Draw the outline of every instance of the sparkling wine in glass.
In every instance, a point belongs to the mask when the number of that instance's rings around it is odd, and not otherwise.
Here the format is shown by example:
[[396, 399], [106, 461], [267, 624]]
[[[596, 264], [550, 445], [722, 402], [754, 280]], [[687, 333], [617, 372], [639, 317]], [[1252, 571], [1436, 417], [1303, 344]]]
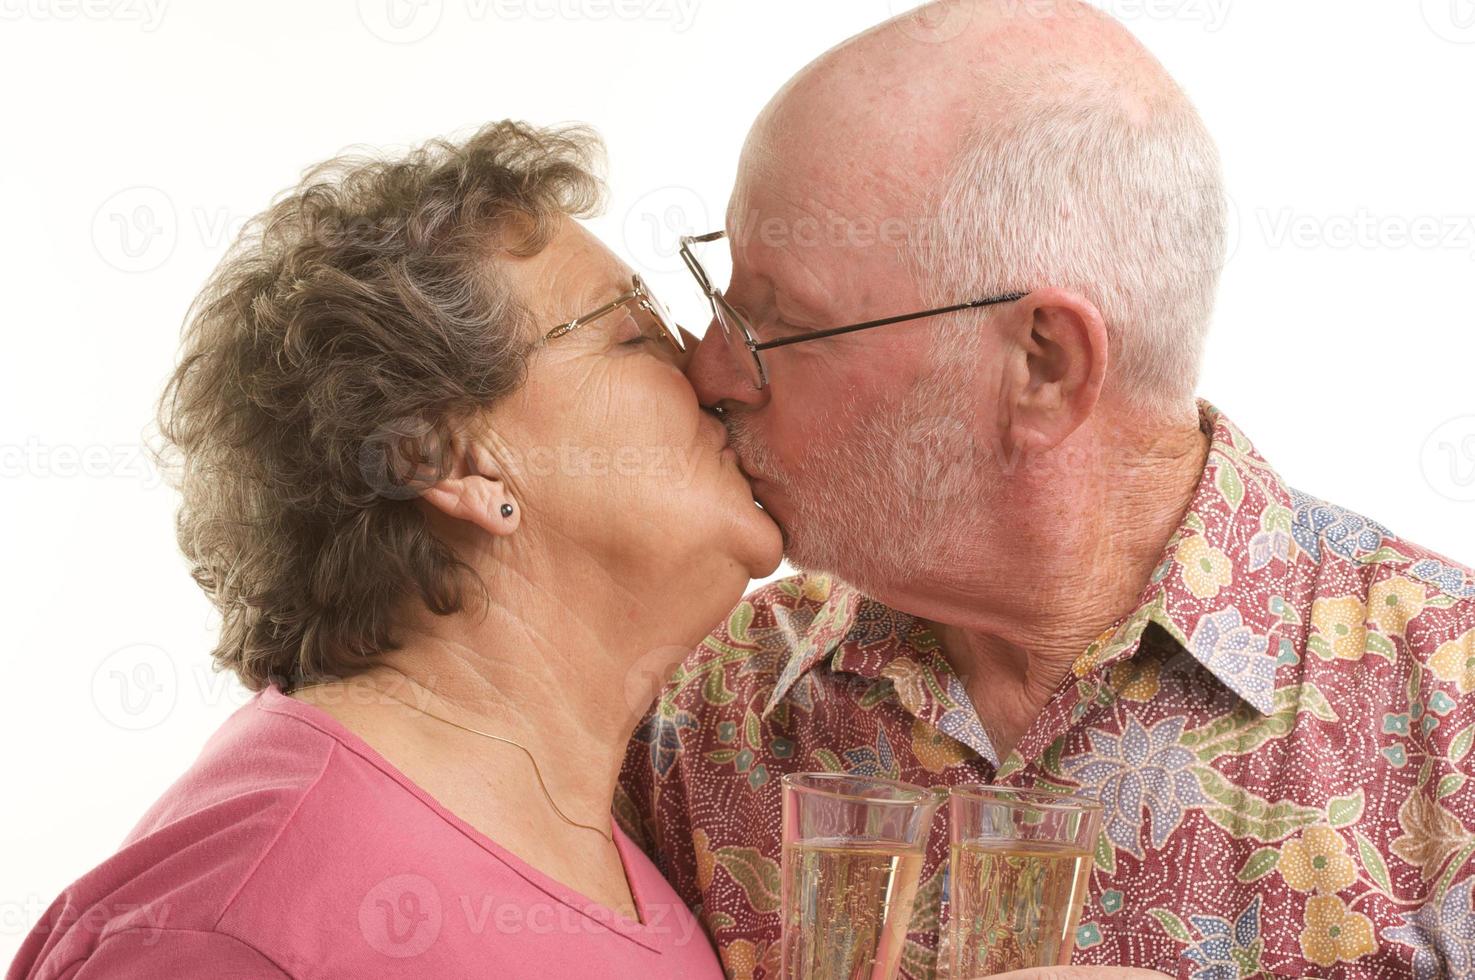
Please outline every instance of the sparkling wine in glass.
[[950, 892], [951, 912], [951, 977], [960, 978], [980, 977], [1013, 970], [1069, 964], [1074, 947], [1074, 936], [1083, 908], [1101, 816], [1100, 804], [1085, 798], [976, 785], [953, 787], [949, 805], [951, 844]]
[[783, 780], [782, 976], [787, 980], [889, 980], [897, 973], [922, 869], [929, 832], [943, 793], [900, 782], [832, 774], [789, 774]]

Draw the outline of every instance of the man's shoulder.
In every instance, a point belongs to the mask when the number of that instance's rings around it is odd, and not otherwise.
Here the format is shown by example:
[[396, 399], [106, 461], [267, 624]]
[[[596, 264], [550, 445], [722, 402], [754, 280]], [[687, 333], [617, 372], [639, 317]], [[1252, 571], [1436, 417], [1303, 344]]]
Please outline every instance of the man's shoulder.
[[1312, 560], [1302, 566], [1309, 609], [1308, 649], [1319, 660], [1334, 665], [1372, 654], [1386, 659], [1393, 666], [1392, 679], [1398, 680], [1411, 671], [1431, 670], [1435, 684], [1452, 685], [1461, 697], [1475, 691], [1475, 571], [1444, 554], [1400, 536], [1385, 525], [1348, 508], [1293, 490], [1292, 531], [1297, 549]]
[[1360, 566], [1368, 566], [1384, 574], [1405, 574], [1439, 588], [1455, 599], [1475, 600], [1475, 570], [1433, 549], [1404, 538], [1386, 525], [1355, 510], [1289, 487], [1291, 509], [1291, 535], [1297, 546], [1318, 563], [1341, 561]]

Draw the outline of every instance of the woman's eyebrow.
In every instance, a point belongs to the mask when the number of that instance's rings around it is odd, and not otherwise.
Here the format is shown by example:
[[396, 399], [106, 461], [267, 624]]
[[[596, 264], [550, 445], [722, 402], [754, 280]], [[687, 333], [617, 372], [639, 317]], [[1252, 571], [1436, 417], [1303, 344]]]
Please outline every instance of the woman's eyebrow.
[[[631, 282], [628, 274], [622, 279], [618, 275], [608, 280], [586, 281], [575, 293], [577, 300], [573, 303], [574, 309], [557, 321], [560, 325], [587, 316], [630, 290]], [[615, 311], [611, 311], [587, 326], [598, 326]]]

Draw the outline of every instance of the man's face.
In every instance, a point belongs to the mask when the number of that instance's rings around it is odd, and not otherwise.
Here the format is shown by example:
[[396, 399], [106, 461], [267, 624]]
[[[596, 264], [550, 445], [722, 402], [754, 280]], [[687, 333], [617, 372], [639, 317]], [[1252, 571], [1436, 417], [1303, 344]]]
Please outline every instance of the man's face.
[[[977, 374], [970, 363], [939, 355], [933, 338], [940, 327], [977, 330], [972, 321], [953, 314], [953, 324], [929, 318], [780, 348], [761, 354], [770, 383], [760, 392], [714, 323], [690, 362], [689, 375], [703, 404], [724, 407], [732, 439], [762, 505], [784, 530], [788, 558], [800, 567], [834, 572], [861, 586], [878, 585], [917, 568], [945, 532], [952, 503], [978, 489], [971, 454]], [[762, 343], [928, 307], [903, 257], [917, 217], [868, 186], [866, 176], [804, 168], [802, 154], [788, 160], [755, 135], [745, 152], [727, 221], [729, 239], [708, 248], [731, 248], [731, 284], [718, 283]]]

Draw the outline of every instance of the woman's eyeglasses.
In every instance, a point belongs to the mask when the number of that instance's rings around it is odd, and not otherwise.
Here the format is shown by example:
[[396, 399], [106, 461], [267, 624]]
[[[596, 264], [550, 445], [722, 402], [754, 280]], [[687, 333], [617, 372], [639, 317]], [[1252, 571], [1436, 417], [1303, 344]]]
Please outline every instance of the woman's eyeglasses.
[[651, 294], [638, 274], [632, 276], [631, 289], [595, 310], [553, 328], [543, 338], [544, 342], [552, 341], [622, 308], [630, 312], [642, 329], [649, 323], [653, 323], [661, 335], [679, 352], [685, 352], [686, 347], [680, 331], [662, 304]]

